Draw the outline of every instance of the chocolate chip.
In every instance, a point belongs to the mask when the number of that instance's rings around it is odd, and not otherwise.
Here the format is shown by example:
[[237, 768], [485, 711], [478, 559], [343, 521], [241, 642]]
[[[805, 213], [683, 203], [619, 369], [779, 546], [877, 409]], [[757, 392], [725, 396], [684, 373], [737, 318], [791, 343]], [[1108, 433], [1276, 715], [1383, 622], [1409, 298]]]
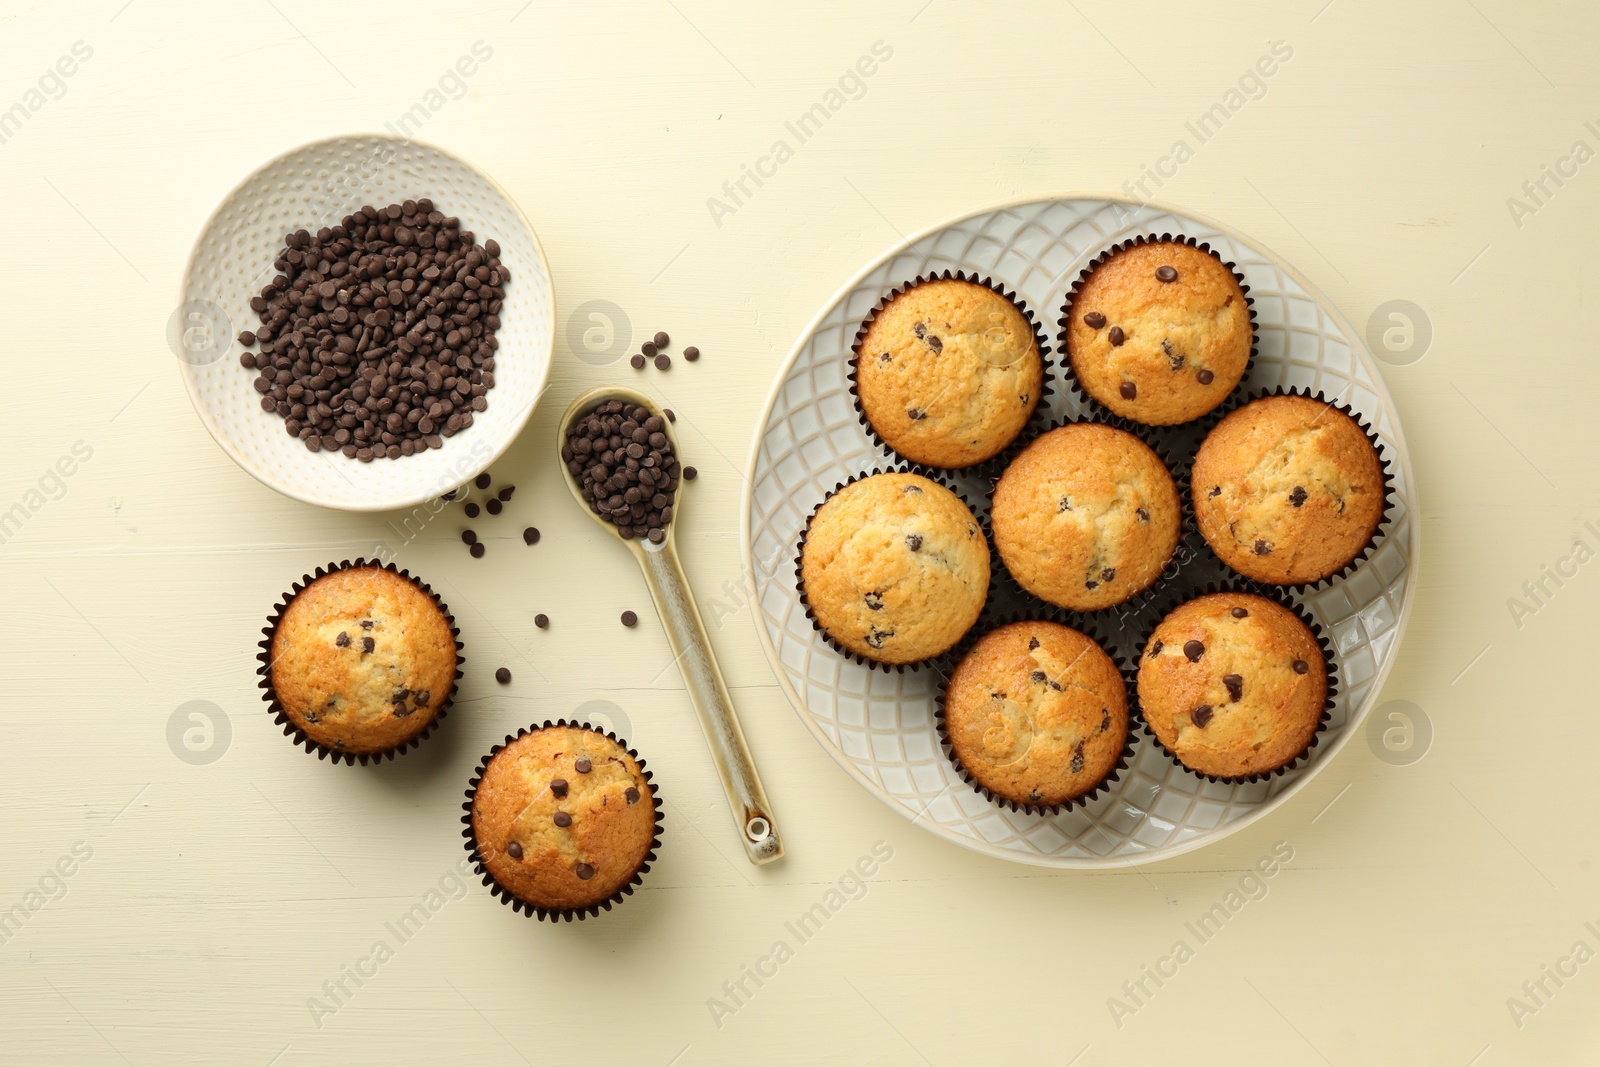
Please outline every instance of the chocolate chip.
[[1195, 725], [1202, 728], [1206, 726], [1213, 718], [1213, 708], [1209, 705], [1202, 705], [1195, 708], [1191, 713], [1191, 718]]
[[697, 361], [700, 355], [699, 349], [694, 346], [689, 346], [684, 349], [682, 354], [684, 359], [691, 362]]
[[508, 485], [501, 488], [497, 493], [497, 497], [500, 501], [507, 502], [510, 500], [515, 491], [515, 485]]
[[1186, 658], [1191, 662], [1197, 662], [1203, 655], [1205, 648], [1202, 642], [1195, 640], [1189, 640], [1184, 644], [1183, 649]]
[[1125, 334], [1123, 330], [1120, 326], [1113, 326], [1108, 333], [1108, 340], [1112, 346], [1121, 346], [1125, 341]]
[[1102, 313], [1096, 312], [1088, 312], [1083, 317], [1083, 323], [1092, 329], [1098, 330], [1106, 325], [1106, 318]]
[[583, 774], [591, 773], [592, 767], [592, 762], [586, 757], [580, 757], [575, 763], [574, 767], [577, 772]]
[[563, 811], [557, 811], [553, 817], [553, 821], [556, 826], [565, 828], [571, 825], [572, 821], [571, 815]]
[[1137, 387], [1135, 383], [1131, 382], [1123, 382], [1120, 387], [1120, 394], [1124, 399], [1131, 400], [1135, 399], [1137, 395]]
[[403, 701], [394, 701], [392, 708], [392, 713], [395, 718], [403, 718], [408, 716], [411, 712]]
[[642, 405], [611, 399], [571, 421], [567, 428], [560, 455], [570, 475], [580, 484], [583, 498], [597, 516], [614, 525], [620, 537], [648, 539], [652, 531], [661, 531], [660, 538], [665, 539], [680, 478], [685, 476], [660, 417]]
[[1098, 732], [1102, 733], [1109, 729], [1110, 725], [1110, 716], [1108, 707], [1103, 707], [1102, 712], [1102, 721], [1099, 727]]
[[549, 617], [545, 614], [541, 613], [535, 615], [534, 622], [537, 628], [543, 629], [548, 627], [549, 623]]
[[1308, 672], [1309, 666], [1306, 661], [1297, 659], [1293, 663], [1293, 669], [1295, 673], [1303, 675]]
[[374, 625], [374, 621], [370, 619], [363, 619], [360, 623], [361, 628], [364, 630], [371, 630]]
[[669, 342], [669, 335], [664, 332], [657, 332], [654, 336], [653, 341], [658, 349], [662, 349], [668, 346]]
[[468, 518], [475, 518], [479, 516], [480, 512], [480, 507], [475, 503], [469, 502], [464, 505], [464, 512]]
[[1071, 510], [1070, 499], [1069, 497], [1062, 497], [1058, 504], [1058, 512], [1065, 512]]
[[635, 627], [639, 619], [634, 611], [628, 610], [621, 613], [621, 621], [624, 626], [629, 627]]
[[1080, 740], [1074, 748], [1071, 759], [1070, 768], [1071, 773], [1080, 773], [1083, 769], [1085, 760], [1084, 753], [1084, 742]]
[[480, 490], [488, 488], [491, 483], [491, 476], [486, 471], [478, 475], [474, 480], [475, 487]]
[[567, 780], [558, 778], [551, 781], [549, 786], [553, 796], [557, 798], [563, 798], [567, 796], [569, 788]]
[[682, 476], [685, 480], [694, 481], [698, 476], [697, 468], [690, 466], [683, 467]]
[[335, 642], [336, 646], [341, 648], [350, 646], [351, 640], [348, 632], [342, 631], [337, 636]]
[[400, 702], [408, 699], [411, 694], [409, 689], [401, 687], [394, 690], [391, 696], [392, 701]]
[[1098, 588], [1099, 581], [1094, 579], [1086, 579], [1085, 584], [1085, 588], [1091, 590]]
[[523, 850], [520, 844], [515, 841], [510, 841], [506, 847], [506, 852], [513, 860], [520, 860], [523, 855]]
[[501, 666], [495, 672], [495, 680], [502, 685], [510, 683], [512, 676], [508, 668]]
[[1214, 486], [1209, 490], [1208, 495], [1209, 498], [1217, 498], [1221, 493], [1220, 487]]
[[659, 348], [653, 341], [647, 340], [641, 344], [641, 352], [644, 357], [651, 358], [658, 354]]
[[1271, 553], [1271, 547], [1268, 542], [1263, 539], [1257, 539], [1254, 544], [1254, 553], [1258, 555], [1267, 555]]
[[1235, 618], [1244, 618], [1248, 616], [1248, 610], [1242, 607], [1236, 606], [1231, 609], [1231, 615]]
[[523, 531], [523, 537], [525, 544], [530, 546], [536, 544], [540, 539], [540, 533], [538, 529], [530, 526]]
[[503, 505], [500, 499], [496, 498], [491, 498], [485, 503], [485, 508], [490, 515], [497, 515], [501, 513]]
[[363, 654], [369, 654], [375, 651], [375, 639], [371, 637], [362, 637], [362, 650]]
[[486, 551], [484, 543], [480, 541], [471, 545], [469, 551], [473, 558], [482, 558]]
[[1169, 265], [1162, 265], [1157, 268], [1155, 272], [1156, 278], [1165, 283], [1169, 283], [1175, 281], [1177, 277], [1177, 271]]
[[641, 798], [641, 793], [636, 787], [630, 786], [625, 789], [624, 796], [627, 803], [632, 804], [637, 803]]
[[1175, 351], [1170, 339], [1163, 339], [1162, 344], [1162, 348], [1164, 353], [1168, 358], [1170, 370], [1177, 371], [1184, 365], [1185, 358], [1182, 354]]
[[412, 695], [412, 703], [417, 708], [425, 708], [431, 703], [431, 690], [425, 690], [416, 691]]
[[1223, 675], [1222, 681], [1228, 691], [1232, 701], [1237, 702], [1241, 699], [1243, 680], [1241, 675], [1235, 674]]
[[670, 357], [663, 353], [655, 356], [654, 361], [655, 368], [661, 371], [669, 370], [671, 363]]
[[1154, 657], [1160, 654], [1164, 647], [1164, 643], [1158, 639], [1152, 642], [1146, 654], [1150, 657]]
[[939, 337], [930, 335], [924, 341], [935, 354], [942, 352], [942, 342]]
[[1107, 582], [1113, 581], [1115, 578], [1116, 572], [1114, 568], [1107, 567], [1102, 570], [1101, 575], [1101, 580]]
[[918, 534], [910, 534], [905, 537], [905, 543], [910, 550], [914, 552], [919, 551], [923, 542], [922, 536]]
[[881, 610], [884, 607], [880, 592], [869, 592], [864, 595], [864, 601], [869, 609], [875, 611]]
[[636, 370], [644, 368], [647, 361], [645, 356], [641, 354], [634, 354], [630, 359], [630, 365]]
[[908, 409], [907, 414], [912, 421], [922, 421], [926, 416], [925, 410], [913, 408], [914, 409]]
[[894, 631], [890, 630], [880, 630], [875, 626], [870, 628], [869, 632], [865, 638], [870, 647], [877, 649], [881, 649], [886, 639], [894, 635]]
[[1043, 671], [1035, 670], [1030, 673], [1030, 679], [1037, 683], [1042, 683], [1047, 680], [1047, 676]]
[[1304, 488], [1296, 485], [1290, 495], [1290, 501], [1292, 505], [1297, 508], [1301, 507], [1307, 499], [1307, 494]]
[[575, 868], [575, 872], [578, 878], [582, 880], [588, 880], [592, 878], [595, 872], [593, 867], [589, 864], [585, 862], [579, 862]]
[[474, 530], [470, 529], [462, 530], [461, 536], [461, 540], [469, 546], [477, 542], [478, 538]]
[[663, 413], [669, 421], [675, 423], [676, 421], [676, 417], [675, 412], [671, 409], [663, 409]]
[[1141, 523], [1145, 523], [1149, 522], [1150, 516], [1146, 509], [1141, 507], [1136, 509], [1136, 516]]
[[1040, 647], [1040, 643], [1036, 637], [1029, 637], [1028, 650], [1034, 650]]
[[1212, 371], [1208, 369], [1200, 369], [1196, 376], [1199, 383], [1203, 385], [1210, 385], [1214, 379], [1214, 375]]

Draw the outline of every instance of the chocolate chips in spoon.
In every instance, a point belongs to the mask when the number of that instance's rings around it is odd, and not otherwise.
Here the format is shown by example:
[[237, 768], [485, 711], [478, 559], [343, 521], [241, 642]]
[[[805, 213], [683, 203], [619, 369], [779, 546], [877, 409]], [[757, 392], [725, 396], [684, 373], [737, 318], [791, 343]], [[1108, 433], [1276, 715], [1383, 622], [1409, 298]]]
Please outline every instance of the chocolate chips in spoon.
[[581, 487], [584, 500], [597, 515], [615, 525], [621, 537], [647, 539], [653, 543], [664, 542], [680, 477], [680, 466], [671, 442], [664, 431], [665, 421], [642, 406], [613, 399], [571, 422], [560, 454]]

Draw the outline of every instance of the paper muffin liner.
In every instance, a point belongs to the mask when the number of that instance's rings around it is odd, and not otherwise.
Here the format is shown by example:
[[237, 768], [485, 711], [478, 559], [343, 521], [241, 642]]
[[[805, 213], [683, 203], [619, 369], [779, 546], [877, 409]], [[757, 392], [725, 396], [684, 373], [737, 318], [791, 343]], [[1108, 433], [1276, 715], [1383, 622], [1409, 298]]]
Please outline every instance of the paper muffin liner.
[[[1259, 330], [1256, 312], [1249, 285], [1235, 264], [1226, 260], [1207, 243], [1183, 234], [1164, 233], [1143, 235], [1117, 242], [1101, 252], [1083, 268], [1068, 290], [1062, 306], [1057, 335], [1062, 373], [1070, 389], [1087, 411], [1103, 416], [1118, 417], [1116, 413], [1088, 392], [1076, 376], [1068, 348], [1068, 326], [1079, 291], [1086, 280], [1095, 270], [1115, 255], [1130, 248], [1153, 242], [1172, 242], [1185, 244], [1211, 255], [1233, 275], [1243, 292], [1251, 327], [1251, 346], [1246, 365], [1233, 389], [1221, 399], [1212, 411], [1225, 405], [1243, 386], [1248, 379], [1258, 354]], [[1163, 424], [1155, 428], [1166, 430], [1177, 430], [1207, 416], [1209, 412], [1183, 423]]]
[[[1205, 418], [1200, 445], [1227, 416], [1259, 400], [1277, 396], [1297, 396], [1314, 400], [1348, 416], [1369, 440], [1378, 460], [1383, 491], [1383, 500], [1378, 519], [1371, 534], [1359, 552], [1337, 571], [1314, 581], [1294, 583], [1276, 583], [1244, 575], [1223, 560], [1199, 531], [1197, 502], [1194, 497], [1195, 488], [1190, 478], [1188, 508], [1193, 521], [1199, 549], [1213, 562], [1241, 580], [1274, 588], [1302, 592], [1327, 586], [1351, 574], [1369, 557], [1386, 532], [1394, 502], [1393, 495], [1392, 462], [1385, 456], [1388, 451], [1374, 429], [1348, 405], [1331, 401], [1320, 391], [1314, 392], [1305, 388], [1278, 387], [1249, 392], [1238, 396]], [[1189, 465], [1191, 476], [1194, 456]]]
[[[1168, 471], [1178, 495], [1180, 525], [1178, 539], [1172, 554], [1150, 584], [1116, 603], [1088, 611], [1062, 608], [1027, 590], [1011, 572], [999, 551], [997, 542], [993, 543], [994, 572], [1002, 589], [1009, 595], [1057, 611], [1068, 611], [1086, 618], [1105, 618], [1108, 612], [1123, 616], [1141, 611], [1182, 576], [1183, 570], [1198, 553], [1199, 534], [1192, 507], [1189, 480], [1189, 464], [1176, 464], [1168, 448], [1149, 426], [1104, 412], [1056, 420], [1032, 435], [1017, 451], [1017, 455], [1046, 434], [1068, 425], [1099, 424], [1129, 433], [1151, 448]], [[994, 490], [1003, 474], [1003, 469], [994, 475], [985, 509], [986, 523], [993, 541], [992, 507]]]
[[[935, 724], [941, 748], [961, 779], [991, 803], [1023, 814], [1051, 816], [1086, 806], [1100, 795], [1111, 790], [1131, 761], [1140, 720], [1135, 714], [1134, 673], [1088, 616], [1058, 608], [1040, 608], [1001, 614], [976, 624], [949, 655], [950, 670], [946, 671], [935, 698]], [[1109, 656], [1123, 680], [1126, 697], [1127, 722], [1125, 742], [1117, 761], [1103, 778], [1087, 792], [1053, 805], [1023, 803], [996, 794], [975, 779], [956, 755], [948, 734], [945, 711], [949, 683], [954, 669], [985, 635], [1000, 627], [1021, 622], [1047, 622], [1066, 626], [1085, 635]]]
[[[940, 469], [907, 463], [887, 468], [875, 467], [836, 484], [812, 510], [807, 518], [798, 541], [795, 557], [795, 585], [801, 606], [814, 629], [833, 650], [846, 658], [873, 669], [902, 673], [929, 668], [939, 669], [949, 655], [950, 649], [914, 662], [901, 664], [885, 663], [862, 655], [838, 642], [819, 622], [807, 596], [803, 578], [803, 558], [812, 523], [823, 507], [835, 495], [849, 485], [880, 474], [897, 473], [915, 474], [928, 479], [953, 493], [964, 505], [977, 523], [990, 558], [989, 588], [985, 591], [985, 601], [968, 633], [982, 622], [994, 586], [996, 557], [990, 534], [986, 512], [980, 513], [962, 491], [943, 476]], [[952, 649], [961, 644], [959, 638]]]
[[[1052, 379], [1052, 353], [1041, 324], [1035, 321], [1034, 314], [1019, 297], [988, 276], [980, 278], [976, 272], [944, 270], [917, 277], [896, 287], [878, 301], [859, 326], [852, 344], [848, 375], [849, 390], [860, 424], [873, 442], [902, 462], [927, 469], [955, 471], [981, 476], [1001, 469], [1029, 434], [1030, 429], [1048, 418], [1049, 400], [1054, 394]], [[993, 456], [962, 467], [942, 467], [913, 459], [900, 453], [879, 434], [864, 411], [858, 390], [857, 373], [861, 342], [876, 318], [894, 299], [923, 284], [940, 280], [955, 280], [983, 286], [1002, 296], [1018, 310], [1032, 330], [1041, 361], [1041, 385], [1032, 412], [1012, 440]]]
[[[475, 868], [493, 895], [514, 910], [532, 918], [555, 923], [579, 921], [596, 916], [623, 902], [640, 885], [656, 859], [660, 847], [663, 824], [662, 800], [652, 772], [646, 766], [646, 762], [627, 742], [608, 730], [602, 730], [588, 723], [564, 719], [553, 721], [546, 719], [541, 725], [530, 725], [508, 735], [481, 759], [466, 791], [462, 817], [464, 845]], [[633, 759], [650, 787], [654, 808], [654, 834], [648, 851], [628, 882], [607, 898], [594, 904], [578, 908], [551, 909], [526, 901], [498, 883], [490, 873], [477, 844], [473, 828], [473, 806], [480, 783], [494, 757], [507, 746], [524, 736], [545, 729], [566, 727], [577, 728], [601, 735], [620, 745]]]
[[[282, 602], [276, 605], [265, 626], [257, 658], [261, 665], [256, 672], [262, 677], [258, 684], [274, 720], [295, 743], [321, 759], [364, 765], [394, 758], [421, 745], [437, 728], [452, 706], [463, 674], [464, 648], [455, 619], [439, 595], [425, 582], [393, 564], [363, 557], [320, 566], [313, 574], [306, 574], [282, 595]], [[366, 567], [378, 567], [405, 579], [432, 599], [443, 615], [449, 627], [456, 650], [456, 668], [449, 696], [441, 703], [429, 722], [418, 734], [391, 748], [372, 753], [356, 753], [323, 744], [313, 738], [290, 718], [277, 695], [271, 676], [271, 648], [278, 626], [291, 603], [313, 582], [332, 573]]]
[[[1210, 582], [1198, 589], [1174, 596], [1165, 604], [1156, 620], [1143, 632], [1136, 646], [1136, 659], [1130, 674], [1130, 714], [1139, 721], [1141, 731], [1178, 766], [1190, 774], [1214, 783], [1241, 784], [1268, 781], [1303, 764], [1317, 745], [1330, 720], [1338, 692], [1338, 666], [1330, 641], [1320, 625], [1304, 607], [1281, 592], [1279, 588], [1246, 581]], [[1278, 767], [1242, 776], [1219, 776], [1202, 773], [1189, 767], [1157, 737], [1146, 718], [1139, 702], [1137, 681], [1139, 668], [1154, 632], [1171, 612], [1184, 604], [1201, 597], [1216, 594], [1254, 595], [1274, 602], [1292, 611], [1308, 628], [1323, 655], [1326, 679], [1326, 694], [1316, 728], [1304, 748], [1292, 758]]]

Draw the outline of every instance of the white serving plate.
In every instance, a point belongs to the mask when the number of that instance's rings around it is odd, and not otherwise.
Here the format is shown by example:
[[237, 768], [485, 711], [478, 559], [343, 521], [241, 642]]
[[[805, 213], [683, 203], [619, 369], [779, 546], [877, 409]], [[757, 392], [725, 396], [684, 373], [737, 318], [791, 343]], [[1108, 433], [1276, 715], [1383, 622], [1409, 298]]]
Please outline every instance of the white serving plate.
[[[1219, 223], [1168, 207], [1107, 196], [1066, 195], [1008, 202], [955, 219], [899, 244], [847, 282], [810, 323], [779, 372], [756, 429], [742, 503], [742, 550], [756, 589], [760, 639], [786, 694], [819, 743], [875, 798], [940, 837], [987, 855], [1042, 866], [1098, 869], [1175, 856], [1221, 839], [1265, 816], [1318, 774], [1357, 731], [1391, 669], [1409, 613], [1420, 544], [1413, 473], [1395, 405], [1358, 333], [1311, 283], [1272, 252]], [[1136, 235], [1171, 232], [1206, 241], [1244, 275], [1257, 314], [1258, 354], [1243, 388], [1306, 387], [1351, 406], [1380, 435], [1390, 467], [1393, 508], [1371, 555], [1351, 575], [1297, 596], [1329, 637], [1339, 668], [1339, 693], [1328, 724], [1306, 762], [1265, 782], [1237, 785], [1210, 783], [1176, 766], [1146, 735], [1137, 735], [1133, 759], [1118, 781], [1086, 807], [1050, 817], [998, 808], [960, 779], [941, 749], [934, 722], [935, 671], [896, 673], [870, 669], [834, 653], [814, 630], [795, 590], [794, 557], [805, 517], [838, 482], [894, 460], [867, 436], [858, 419], [847, 380], [851, 344], [861, 321], [888, 290], [919, 275], [947, 269], [975, 272], [1011, 288], [1042, 323], [1053, 350], [1064, 294], [1081, 269], [1106, 246]], [[1082, 409], [1057, 366], [1050, 405], [1056, 417], [1076, 417]], [[1140, 635], [1111, 621], [1096, 623], [1130, 663]], [[1177, 578], [1201, 583], [1223, 573], [1202, 557]], [[988, 485], [958, 477], [973, 503], [986, 502]], [[1172, 458], [1185, 467], [1195, 442], [1176, 434], [1188, 451]]]
[[[554, 341], [554, 296], [549, 268], [534, 230], [510, 196], [488, 176], [455, 156], [416, 141], [382, 135], [353, 135], [314, 142], [284, 153], [255, 171], [228, 194], [206, 223], [192, 251], [168, 335], [196, 411], [216, 442], [248, 473], [287, 496], [320, 506], [355, 511], [379, 511], [418, 505], [476, 476], [507, 448], [529, 419], [550, 374]], [[310, 452], [301, 441], [287, 434], [281, 417], [262, 410], [252, 384], [254, 373], [239, 366], [238, 332], [260, 325], [247, 303], [276, 273], [272, 264], [287, 232], [331, 226], [363, 204], [378, 205], [429, 197], [441, 212], [459, 217], [478, 242], [497, 239], [511, 274], [500, 314], [494, 385], [471, 427], [445, 440], [444, 447], [397, 459], [362, 463], [334, 451]]]

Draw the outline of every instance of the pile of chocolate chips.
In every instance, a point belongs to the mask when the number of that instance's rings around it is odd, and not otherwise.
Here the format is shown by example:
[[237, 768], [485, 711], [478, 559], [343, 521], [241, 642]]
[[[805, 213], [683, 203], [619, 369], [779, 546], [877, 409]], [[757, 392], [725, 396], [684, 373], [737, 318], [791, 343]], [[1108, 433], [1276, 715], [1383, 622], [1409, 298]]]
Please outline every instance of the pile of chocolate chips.
[[442, 446], [443, 439], [471, 426], [474, 413], [486, 410], [486, 393], [493, 387], [497, 328], [509, 274], [492, 239], [479, 248], [472, 233], [424, 199], [378, 208], [364, 206], [334, 227], [289, 233], [274, 265], [280, 273], [250, 303], [263, 325], [238, 336], [245, 348], [260, 343], [260, 353], [243, 352], [240, 364], [260, 372], [254, 383], [263, 408], [283, 416], [288, 433], [301, 439], [311, 451], [334, 450], [365, 462], [382, 457], [393, 459]]
[[572, 422], [567, 429], [561, 457], [580, 484], [585, 500], [596, 514], [614, 524], [623, 538], [642, 538], [658, 544], [664, 540], [680, 475], [679, 462], [664, 430], [665, 422], [644, 407], [612, 399]]

